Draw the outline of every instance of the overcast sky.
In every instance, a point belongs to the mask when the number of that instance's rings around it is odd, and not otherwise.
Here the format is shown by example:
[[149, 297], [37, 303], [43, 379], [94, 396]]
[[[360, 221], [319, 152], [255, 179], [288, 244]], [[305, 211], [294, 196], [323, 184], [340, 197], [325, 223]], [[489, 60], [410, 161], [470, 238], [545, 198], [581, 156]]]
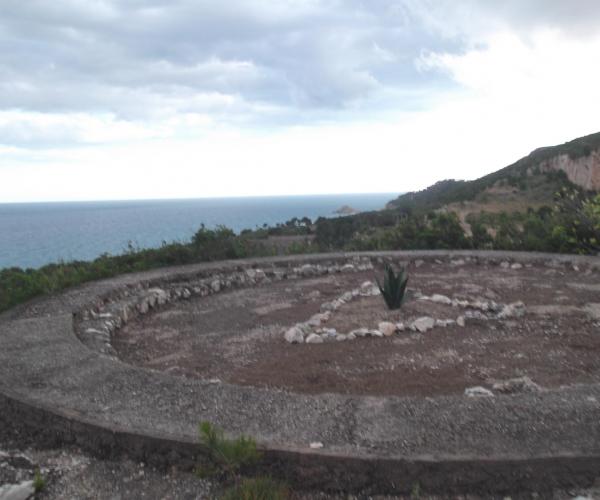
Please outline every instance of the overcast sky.
[[600, 130], [600, 0], [251, 0], [2, 0], [0, 10], [0, 202], [56, 200], [122, 199], [361, 192], [396, 192], [419, 189], [444, 178], [475, 178], [511, 163], [537, 147], [559, 143]]

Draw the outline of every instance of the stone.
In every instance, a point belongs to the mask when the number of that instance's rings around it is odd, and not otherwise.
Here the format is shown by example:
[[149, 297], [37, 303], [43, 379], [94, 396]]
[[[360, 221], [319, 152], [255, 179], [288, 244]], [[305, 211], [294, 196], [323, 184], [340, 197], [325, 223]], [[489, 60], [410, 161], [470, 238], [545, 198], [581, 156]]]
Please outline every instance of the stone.
[[455, 321], [451, 319], [436, 319], [435, 324], [435, 326], [444, 327], [444, 328], [450, 325], [455, 323]]
[[302, 330], [297, 327], [292, 327], [285, 332], [284, 337], [286, 341], [293, 344], [298, 343], [304, 343], [304, 334]]
[[384, 321], [385, 322], [380, 322], [378, 325], [378, 329], [384, 336], [389, 337], [394, 335], [396, 331], [396, 326], [395, 324], [390, 322]]
[[503, 393], [508, 394], [523, 392], [532, 393], [542, 391], [542, 388], [528, 377], [526, 376], [511, 379], [493, 384], [493, 390]]
[[210, 285], [211, 288], [214, 293], [218, 293], [220, 291], [221, 287], [221, 283], [219, 279], [216, 279], [212, 281]]
[[337, 334], [335, 338], [336, 341], [344, 341], [349, 340], [347, 335], [343, 334]]
[[440, 294], [434, 294], [428, 299], [432, 302], [446, 305], [450, 305], [452, 304], [452, 300], [448, 297]]
[[504, 261], [500, 263], [501, 268], [506, 269], [508, 269], [510, 266], [509, 262], [505, 261]]
[[169, 294], [164, 290], [160, 288], [152, 288], [148, 290], [152, 295], [154, 295], [156, 302], [159, 305], [163, 305], [167, 303], [168, 302]]
[[459, 316], [456, 320], [456, 324], [461, 327], [464, 327], [465, 325], [465, 320], [464, 316]]
[[312, 333], [307, 337], [305, 342], [308, 344], [312, 344], [323, 343], [324, 339], [319, 335], [314, 333]]
[[419, 259], [414, 262], [415, 267], [418, 268], [422, 266], [425, 262], [424, 260]]
[[411, 330], [416, 331], [423, 333], [431, 329], [435, 326], [435, 321], [433, 318], [426, 316], [416, 319], [410, 326]]
[[515, 317], [522, 317], [525, 313], [525, 306], [522, 301], [518, 301], [504, 306], [500, 312], [498, 313], [497, 317], [501, 319]]
[[465, 260], [461, 259], [455, 259], [457, 260], [453, 260], [449, 263], [453, 266], [461, 266], [465, 265]]
[[353, 330], [348, 334], [348, 336], [352, 335], [356, 337], [364, 337], [368, 335], [369, 331], [367, 328], [361, 328]]
[[352, 300], [353, 297], [352, 292], [346, 292], [337, 300], [340, 300], [344, 302], [348, 302]]
[[355, 270], [355, 266], [352, 264], [348, 264], [350, 263], [343, 265], [340, 270], [343, 273], [354, 272]]
[[406, 325], [402, 322], [398, 322], [400, 323], [396, 323], [396, 330], [400, 332], [404, 332], [406, 329]]
[[0, 486], [0, 499], [5, 500], [26, 500], [33, 497], [35, 490], [33, 485], [33, 481], [25, 481], [19, 484], [16, 484]]
[[317, 275], [317, 271], [316, 267], [310, 264], [304, 264], [299, 268], [298, 273], [299, 275], [304, 276], [313, 276]]
[[494, 396], [493, 392], [488, 389], [485, 388], [480, 386], [476, 386], [474, 387], [466, 388], [464, 394], [469, 397], [494, 397]]
[[509, 267], [514, 270], [518, 270], [523, 268], [523, 265], [519, 263], [514, 263]]
[[367, 335], [368, 336], [376, 337], [379, 338], [383, 338], [384, 334], [381, 331], [377, 330], [368, 330]]
[[309, 446], [310, 446], [311, 449], [320, 449], [324, 446], [322, 442], [311, 442]]
[[321, 305], [320, 310], [323, 312], [333, 311], [337, 308], [334, 302], [326, 302], [322, 304]]
[[363, 292], [368, 293], [373, 288], [374, 284], [370, 281], [364, 281], [360, 286], [360, 290]]

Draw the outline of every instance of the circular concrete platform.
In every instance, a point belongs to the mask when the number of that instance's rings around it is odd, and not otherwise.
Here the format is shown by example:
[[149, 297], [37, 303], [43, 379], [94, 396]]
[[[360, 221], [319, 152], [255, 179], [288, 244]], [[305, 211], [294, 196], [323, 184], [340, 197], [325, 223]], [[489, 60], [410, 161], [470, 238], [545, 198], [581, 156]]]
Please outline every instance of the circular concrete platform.
[[[216, 381], [186, 378], [123, 364], [110, 349], [110, 336], [122, 323], [167, 301], [224, 292], [233, 287], [267, 286], [274, 279], [303, 279], [302, 265], [308, 264], [320, 272], [341, 272], [345, 266], [367, 266], [371, 260], [384, 259], [395, 261], [438, 260], [447, 263], [462, 259], [498, 263], [505, 261], [554, 268], [574, 266], [597, 277], [600, 273], [598, 258], [525, 253], [417, 251], [351, 254], [332, 254], [210, 263], [131, 274], [89, 284], [25, 304], [0, 315], [0, 408], [15, 418], [103, 454], [126, 452], [151, 463], [192, 465], [203, 451], [198, 444], [197, 426], [200, 421], [211, 421], [233, 436], [243, 433], [254, 436], [264, 451], [263, 468], [297, 486], [325, 490], [368, 491], [382, 493], [407, 492], [418, 482], [422, 491], [443, 492], [457, 491], [500, 492], [528, 489], [543, 491], [552, 487], [590, 484], [600, 470], [600, 385], [594, 384], [571, 386], [537, 393], [475, 399], [463, 396], [415, 397], [374, 397], [331, 394], [310, 395], [232, 385]], [[101, 322], [107, 328], [80, 328], [88, 322]], [[310, 449], [311, 442], [323, 442], [322, 449]]]

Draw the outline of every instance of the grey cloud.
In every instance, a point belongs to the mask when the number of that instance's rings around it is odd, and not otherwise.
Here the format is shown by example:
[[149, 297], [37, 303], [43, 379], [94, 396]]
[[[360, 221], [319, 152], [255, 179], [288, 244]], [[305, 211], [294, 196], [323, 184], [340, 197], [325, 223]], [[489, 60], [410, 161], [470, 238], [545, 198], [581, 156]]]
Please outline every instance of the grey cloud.
[[415, 63], [422, 51], [462, 51], [469, 43], [469, 25], [500, 23], [521, 26], [524, 30], [533, 25], [556, 25], [564, 29], [581, 29], [594, 23], [600, 12], [600, 2], [589, 0], [567, 2], [560, 0], [455, 1], [445, 0], [226, 0], [89, 0], [3, 0], [0, 21], [0, 110], [15, 109], [46, 113], [111, 113], [124, 120], [141, 121], [188, 113], [209, 114], [216, 122], [271, 124], [316, 120], [390, 109], [413, 109], [421, 105], [423, 93], [451, 83], [440, 73], [419, 71]]
[[[269, 2], [232, 0], [218, 5], [211, 1], [100, 1], [90, 2], [33, 0], [28, 2], [5, 0], [0, 25], [0, 43], [3, 50], [0, 60], [0, 107], [47, 111], [108, 111], [130, 116], [154, 106], [171, 106], [173, 92], [181, 95], [218, 93], [233, 96], [239, 103], [260, 103], [310, 112], [339, 109], [370, 96], [387, 87], [409, 86], [419, 77], [411, 62], [418, 52], [414, 39], [418, 34], [401, 2], [379, 2], [375, 8], [371, 3], [357, 1]], [[138, 94], [138, 103], [132, 102], [132, 94]]]

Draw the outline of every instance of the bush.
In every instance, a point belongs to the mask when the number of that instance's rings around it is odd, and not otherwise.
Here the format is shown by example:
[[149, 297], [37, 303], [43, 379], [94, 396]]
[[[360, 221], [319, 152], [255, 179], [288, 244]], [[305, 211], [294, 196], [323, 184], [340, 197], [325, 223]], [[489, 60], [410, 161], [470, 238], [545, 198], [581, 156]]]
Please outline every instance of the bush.
[[206, 476], [220, 474], [226, 475], [236, 473], [241, 467], [252, 465], [259, 461], [261, 455], [257, 449], [255, 440], [247, 436], [242, 435], [234, 439], [229, 439], [225, 437], [222, 430], [214, 426], [209, 422], [202, 422], [199, 426], [200, 441], [207, 449], [210, 462], [207, 466], [201, 467], [198, 470], [199, 475]]
[[291, 497], [288, 488], [283, 484], [267, 477], [258, 477], [244, 480], [239, 484], [226, 491], [221, 498], [221, 500], [286, 500]]

